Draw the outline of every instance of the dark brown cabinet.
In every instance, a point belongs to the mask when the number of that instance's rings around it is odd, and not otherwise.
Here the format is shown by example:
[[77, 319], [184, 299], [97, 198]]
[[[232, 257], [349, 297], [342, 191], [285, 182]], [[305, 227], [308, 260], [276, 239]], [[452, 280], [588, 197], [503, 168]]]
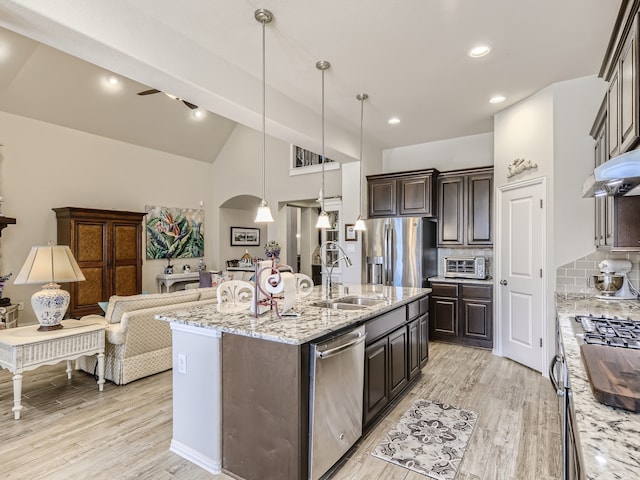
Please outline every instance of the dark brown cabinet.
[[430, 338], [447, 342], [486, 348], [493, 348], [493, 290], [492, 285], [465, 283], [432, 283], [432, 291], [430, 313]]
[[426, 364], [428, 360], [429, 319], [428, 306], [430, 297], [426, 297], [419, 302], [419, 308], [416, 318], [412, 317], [413, 313], [410, 308], [408, 309], [410, 322], [407, 327], [408, 333], [408, 372], [409, 380], [415, 378]]
[[365, 348], [364, 393], [364, 407], [363, 420], [365, 425], [375, 418], [389, 402], [388, 375], [389, 370], [388, 363], [388, 338], [385, 337], [369, 345]]
[[464, 344], [488, 348], [493, 348], [493, 306], [492, 285], [461, 284], [461, 291], [460, 305], [461, 313], [460, 337]]
[[142, 223], [145, 213], [66, 207], [54, 209], [57, 219], [57, 243], [63, 245], [69, 245], [74, 256], [86, 279], [85, 281], [69, 284], [65, 286], [70, 292], [71, 298], [69, 313], [71, 317], [78, 318], [84, 315], [102, 312], [97, 302], [107, 301], [111, 295], [130, 295], [142, 293]]
[[483, 167], [479, 168], [451, 171], [440, 174], [437, 183], [438, 226], [438, 246], [445, 247], [487, 246], [493, 245], [492, 235], [493, 225], [493, 167]]
[[429, 296], [426, 296], [401, 308], [380, 316], [366, 324], [367, 342], [365, 349], [363, 423], [365, 428], [373, 422], [381, 413], [419, 374], [428, 361]]
[[626, 152], [635, 146], [640, 136], [638, 121], [638, 97], [637, 74], [638, 67], [637, 62], [638, 53], [637, 44], [638, 17], [636, 12], [632, 17], [630, 25], [626, 35], [621, 41], [622, 46], [618, 57], [613, 63], [607, 79], [609, 83], [607, 94], [608, 126], [608, 143], [610, 157]]
[[[609, 196], [595, 198], [595, 225], [594, 244], [598, 247], [611, 247], [613, 244], [614, 206], [614, 198]], [[591, 136], [595, 139], [594, 150], [594, 166], [596, 167], [607, 161], [609, 157], [608, 154], [606, 128], [607, 109], [606, 102], [603, 101], [591, 131]]]
[[421, 170], [367, 176], [368, 184], [368, 216], [372, 218], [379, 217], [408, 216], [431, 217], [435, 216], [435, 183], [438, 173], [435, 169]]
[[389, 361], [390, 373], [389, 377], [390, 385], [390, 399], [395, 398], [404, 388], [408, 383], [408, 371], [407, 367], [408, 357], [408, 336], [407, 327], [402, 327], [389, 335], [388, 339], [389, 343], [389, 351], [390, 363]]

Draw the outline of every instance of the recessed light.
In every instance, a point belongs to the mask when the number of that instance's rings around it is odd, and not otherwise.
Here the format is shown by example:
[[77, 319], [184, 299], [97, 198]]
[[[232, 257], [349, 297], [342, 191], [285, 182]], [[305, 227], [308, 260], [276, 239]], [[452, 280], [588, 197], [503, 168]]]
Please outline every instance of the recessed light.
[[468, 56], [472, 58], [479, 58], [488, 55], [491, 51], [491, 47], [488, 45], [477, 45], [469, 50], [467, 53]]
[[116, 75], [112, 74], [108, 74], [106, 77], [106, 81], [109, 85], [114, 86], [118, 84], [120, 80], [119, 79]]
[[198, 109], [194, 109], [192, 112], [193, 117], [197, 119], [201, 119], [204, 118], [205, 114], [204, 110], [197, 108]]
[[498, 95], [494, 96], [489, 99], [489, 103], [496, 104], [501, 103], [506, 100], [506, 97], [505, 97], [501, 95]]
[[388, 120], [388, 124], [393, 125], [399, 124], [400, 123], [400, 119], [397, 117], [392, 117]]

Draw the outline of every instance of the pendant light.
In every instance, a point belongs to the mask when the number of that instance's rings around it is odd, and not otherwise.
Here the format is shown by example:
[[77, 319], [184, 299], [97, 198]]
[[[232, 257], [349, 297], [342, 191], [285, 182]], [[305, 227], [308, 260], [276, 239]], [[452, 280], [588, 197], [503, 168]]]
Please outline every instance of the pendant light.
[[326, 162], [325, 153], [325, 122], [324, 103], [325, 105], [324, 96], [324, 72], [330, 67], [330, 63], [326, 61], [318, 61], [316, 64], [316, 68], [322, 71], [322, 175], [321, 204], [321, 210], [316, 224], [316, 228], [327, 229], [331, 227], [328, 215], [325, 210], [325, 160]]
[[263, 9], [257, 9], [254, 14], [256, 20], [262, 24], [262, 75], [263, 79], [262, 86], [262, 128], [263, 132], [262, 147], [262, 199], [255, 218], [255, 223], [265, 223], [274, 222], [271, 211], [265, 199], [266, 181], [266, 110], [265, 106], [266, 100], [266, 95], [265, 40], [265, 26], [273, 20], [273, 15], [269, 10]]
[[354, 228], [355, 231], [366, 231], [366, 227], [363, 219], [362, 218], [362, 173], [363, 151], [363, 113], [364, 101], [368, 98], [368, 94], [364, 93], [356, 94], [356, 98], [361, 104], [360, 131], [360, 154], [359, 175], [358, 175], [360, 187], [359, 192], [360, 204], [359, 214], [355, 223]]

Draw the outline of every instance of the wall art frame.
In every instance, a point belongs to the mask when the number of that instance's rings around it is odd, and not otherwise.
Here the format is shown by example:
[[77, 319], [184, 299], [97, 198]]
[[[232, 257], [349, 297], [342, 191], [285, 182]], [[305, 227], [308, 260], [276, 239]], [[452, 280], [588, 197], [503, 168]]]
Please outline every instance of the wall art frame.
[[175, 258], [198, 258], [204, 256], [204, 209], [179, 208], [160, 206], [145, 206], [146, 215], [145, 219], [146, 241], [146, 259], [165, 259], [169, 261]]
[[357, 241], [358, 239], [358, 231], [355, 230], [355, 225], [353, 224], [345, 224], [345, 241]]
[[230, 229], [230, 246], [260, 246], [260, 228], [244, 227], [235, 227], [231, 226]]

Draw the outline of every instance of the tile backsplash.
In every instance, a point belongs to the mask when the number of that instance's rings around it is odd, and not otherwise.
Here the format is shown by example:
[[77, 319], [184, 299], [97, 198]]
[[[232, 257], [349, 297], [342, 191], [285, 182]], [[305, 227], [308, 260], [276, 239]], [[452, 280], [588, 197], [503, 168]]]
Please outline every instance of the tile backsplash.
[[625, 259], [631, 261], [633, 269], [629, 272], [628, 277], [632, 285], [637, 288], [640, 286], [640, 253], [636, 252], [626, 252], [594, 251], [593, 253], [557, 268], [556, 273], [556, 292], [569, 294], [573, 293], [590, 295], [594, 295], [598, 293], [595, 288], [591, 288], [587, 286], [587, 277], [600, 273], [598, 265], [603, 259]]

